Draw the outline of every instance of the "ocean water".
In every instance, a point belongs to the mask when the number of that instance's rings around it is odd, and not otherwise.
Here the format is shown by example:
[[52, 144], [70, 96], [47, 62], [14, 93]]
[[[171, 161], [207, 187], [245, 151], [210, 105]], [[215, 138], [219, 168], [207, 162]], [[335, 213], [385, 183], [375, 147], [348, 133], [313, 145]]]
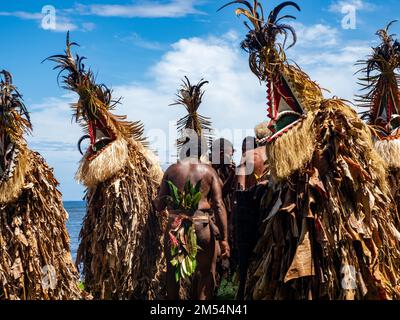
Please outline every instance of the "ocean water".
[[86, 205], [84, 201], [71, 201], [69, 202], [64, 202], [64, 206], [69, 215], [69, 218], [67, 222], [67, 229], [70, 236], [70, 240], [71, 250], [73, 261], [75, 261], [78, 247], [79, 239], [79, 234], [82, 224], [83, 218], [85, 214], [86, 210]]

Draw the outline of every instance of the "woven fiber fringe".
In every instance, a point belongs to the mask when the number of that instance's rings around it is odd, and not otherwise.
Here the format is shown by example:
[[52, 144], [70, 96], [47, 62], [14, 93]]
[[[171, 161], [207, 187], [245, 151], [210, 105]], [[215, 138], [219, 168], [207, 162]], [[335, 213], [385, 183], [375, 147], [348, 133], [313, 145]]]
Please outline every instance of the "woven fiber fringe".
[[319, 111], [308, 115], [314, 117], [314, 127], [317, 137], [313, 158], [305, 166], [282, 181], [273, 183], [264, 196], [262, 207], [262, 223], [260, 227], [261, 236], [255, 249], [246, 290], [246, 294], [249, 299], [281, 300], [286, 299], [347, 299], [400, 299], [400, 238], [395, 226], [399, 216], [385, 179], [385, 165], [374, 149], [369, 131], [355, 113], [341, 101], [336, 99], [324, 101]]
[[33, 300], [80, 299], [84, 296], [78, 287], [79, 276], [71, 258], [68, 233], [66, 228], [67, 214], [63, 207], [60, 193], [57, 189], [58, 183], [55, 179], [51, 170], [46, 164], [39, 154], [24, 149], [19, 160], [19, 164], [26, 163], [28, 169], [25, 174], [24, 183], [16, 200], [5, 203], [0, 203], [0, 299], [18, 300], [23, 299]]
[[93, 294], [95, 299], [155, 299], [165, 296], [165, 276], [166, 266], [163, 254], [163, 234], [165, 223], [156, 215], [151, 202], [156, 196], [160, 178], [154, 176], [154, 164], [144, 152], [142, 144], [131, 141], [129, 145], [129, 158], [122, 170], [109, 179], [88, 190], [86, 195], [87, 205], [87, 211], [81, 232], [77, 260], [78, 265], [82, 264], [82, 270], [84, 277], [85, 289]]
[[[388, 167], [388, 175], [389, 187], [392, 195], [397, 206], [398, 213], [400, 211], [400, 139], [395, 139], [393, 140], [377, 140], [375, 143], [375, 147], [377, 151], [385, 161]], [[395, 219], [395, 225], [398, 231], [400, 229], [400, 223], [399, 219]]]
[[383, 159], [387, 162], [389, 167], [391, 168], [395, 168], [400, 169], [400, 139], [396, 139], [392, 140], [377, 140], [375, 143], [375, 147], [377, 151]]

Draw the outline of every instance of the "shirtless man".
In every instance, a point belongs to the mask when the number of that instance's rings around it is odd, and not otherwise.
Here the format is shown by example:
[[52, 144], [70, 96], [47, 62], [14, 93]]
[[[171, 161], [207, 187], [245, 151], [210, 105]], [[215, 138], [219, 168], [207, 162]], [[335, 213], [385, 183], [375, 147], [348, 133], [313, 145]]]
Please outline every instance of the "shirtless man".
[[239, 287], [236, 298], [239, 300], [243, 300], [249, 262], [250, 257], [256, 243], [258, 236], [259, 214], [260, 200], [259, 193], [260, 188], [265, 188], [267, 181], [266, 175], [268, 169], [266, 165], [267, 157], [266, 143], [270, 133], [267, 122], [257, 125], [255, 129], [257, 148], [253, 149], [248, 146], [246, 152], [243, 154], [241, 164], [238, 168], [237, 178], [238, 190], [235, 194], [236, 201], [235, 216], [235, 233], [239, 254], [239, 276], [240, 280]]
[[[155, 202], [156, 208], [160, 212], [168, 208], [165, 199], [170, 193], [167, 182], [171, 181], [181, 192], [188, 178], [194, 186], [201, 180], [201, 188], [202, 198], [199, 204], [199, 208], [194, 217], [203, 217], [214, 212], [219, 235], [221, 252], [223, 257], [230, 257], [230, 248], [228, 242], [227, 215], [222, 196], [222, 188], [218, 175], [210, 165], [204, 164], [199, 160], [204, 153], [201, 147], [201, 142], [197, 143], [187, 142], [193, 144], [188, 150], [187, 157], [181, 160], [167, 169], [163, 178], [158, 196]], [[214, 293], [217, 252], [217, 241], [211, 218], [208, 223], [194, 221], [198, 246], [202, 249], [197, 252], [197, 269], [194, 275], [192, 285], [192, 299], [197, 300], [207, 300], [212, 299]], [[168, 299], [173, 300], [179, 300], [179, 284], [175, 279], [175, 269], [170, 263], [171, 257], [168, 237], [165, 237], [165, 253], [167, 261], [167, 285]], [[169, 217], [168, 234], [170, 223], [174, 220]]]
[[262, 182], [267, 169], [265, 164], [267, 160], [267, 155], [266, 146], [267, 140], [270, 134], [270, 130], [268, 128], [268, 122], [259, 124], [255, 128], [257, 148], [253, 149], [247, 147], [246, 152], [242, 156], [241, 165], [238, 167], [237, 180], [239, 190], [247, 190], [255, 186], [260, 182]]

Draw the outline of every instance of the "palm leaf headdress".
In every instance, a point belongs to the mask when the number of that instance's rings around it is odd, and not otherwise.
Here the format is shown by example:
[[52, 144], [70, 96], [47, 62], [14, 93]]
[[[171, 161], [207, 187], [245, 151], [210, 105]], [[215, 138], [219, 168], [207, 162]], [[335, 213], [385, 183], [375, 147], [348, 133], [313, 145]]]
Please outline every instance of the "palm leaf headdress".
[[359, 95], [357, 100], [362, 108], [368, 108], [368, 110], [362, 113], [364, 119], [368, 121], [371, 125], [384, 126], [389, 125], [393, 116], [400, 114], [400, 105], [398, 84], [400, 79], [396, 70], [400, 67], [400, 43], [394, 39], [395, 34], [389, 34], [389, 28], [397, 21], [392, 21], [383, 29], [378, 30], [376, 34], [380, 37], [381, 42], [377, 47], [372, 48], [373, 52], [371, 56], [366, 60], [358, 61], [357, 65], [363, 65], [362, 69], [358, 70], [364, 75], [359, 80], [361, 85], [363, 86], [362, 90], [367, 92], [363, 95]]
[[94, 74], [91, 69], [86, 69], [83, 62], [87, 58], [77, 55], [74, 58], [70, 49], [74, 46], [80, 46], [74, 42], [70, 42], [69, 32], [67, 32], [66, 47], [64, 54], [54, 55], [46, 59], [56, 63], [56, 66], [52, 69], [59, 69], [59, 73], [57, 79], [62, 75], [63, 88], [74, 92], [79, 95], [79, 101], [72, 105], [74, 112], [74, 117], [87, 131], [89, 122], [100, 122], [103, 126], [108, 128], [116, 136], [124, 136], [128, 138], [132, 137], [138, 141], [143, 141], [143, 126], [140, 121], [134, 122], [126, 121], [126, 116], [121, 116], [110, 113], [120, 102], [121, 98], [117, 100], [113, 100], [112, 95], [113, 91], [103, 84], [97, 84]]
[[[297, 38], [294, 28], [287, 24], [281, 22], [286, 19], [297, 19], [291, 15], [286, 15], [279, 17], [280, 12], [286, 7], [291, 6], [300, 11], [300, 7], [295, 2], [289, 1], [283, 2], [272, 10], [266, 21], [262, 4], [258, 0], [254, 0], [252, 6], [249, 1], [237, 0], [228, 3], [221, 7], [218, 11], [230, 5], [237, 4], [244, 6], [244, 8], [239, 8], [235, 10], [236, 15], [243, 15], [247, 17], [252, 26], [249, 25], [248, 22], [243, 22], [249, 31], [245, 39], [241, 44], [242, 49], [249, 53], [249, 64], [252, 71], [260, 80], [265, 80], [267, 76], [271, 71], [269, 68], [273, 67], [277, 64], [286, 60], [284, 51], [288, 37], [291, 35], [293, 39], [292, 43], [285, 49], [288, 49], [295, 45]], [[278, 35], [281, 35], [285, 38], [282, 44], [276, 42]]]
[[193, 130], [199, 138], [206, 139], [208, 144], [211, 145], [212, 141], [212, 130], [211, 126], [212, 124], [210, 118], [198, 114], [198, 110], [202, 102], [202, 99], [205, 92], [202, 87], [210, 82], [201, 80], [196, 85], [192, 85], [188, 78], [185, 75], [181, 88], [177, 94], [177, 100], [170, 106], [179, 105], [184, 106], [188, 114], [182, 118], [177, 123], [178, 131], [181, 137], [178, 141], [178, 148], [181, 148], [187, 141], [185, 135], [186, 130]]
[[30, 117], [27, 109], [23, 102], [22, 97], [15, 86], [13, 85], [12, 76], [8, 71], [2, 70], [0, 73], [0, 129], [8, 135], [14, 143], [21, 138], [24, 132], [30, 132], [32, 128]]

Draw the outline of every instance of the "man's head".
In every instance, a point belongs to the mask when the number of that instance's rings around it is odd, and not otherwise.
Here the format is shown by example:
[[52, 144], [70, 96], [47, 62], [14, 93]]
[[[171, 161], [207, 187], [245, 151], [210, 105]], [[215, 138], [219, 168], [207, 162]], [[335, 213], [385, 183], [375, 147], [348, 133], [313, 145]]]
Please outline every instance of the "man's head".
[[254, 150], [257, 146], [256, 138], [251, 136], [249, 136], [245, 138], [242, 143], [242, 155], [243, 155], [248, 151]]
[[229, 140], [222, 138], [215, 140], [212, 146], [212, 160], [213, 164], [217, 164], [228, 165], [232, 163], [233, 153], [234, 155], [234, 149], [233, 145]]
[[262, 146], [266, 144], [268, 140], [268, 139], [272, 134], [271, 130], [269, 128], [269, 122], [263, 122], [259, 124], [255, 127], [255, 129], [256, 141], [258, 146]]
[[196, 136], [189, 137], [187, 137], [186, 141], [182, 146], [182, 147], [180, 151], [180, 158], [181, 160], [191, 158], [199, 159], [200, 160], [205, 159], [207, 158], [208, 148], [207, 142], [204, 138], [200, 138]]

